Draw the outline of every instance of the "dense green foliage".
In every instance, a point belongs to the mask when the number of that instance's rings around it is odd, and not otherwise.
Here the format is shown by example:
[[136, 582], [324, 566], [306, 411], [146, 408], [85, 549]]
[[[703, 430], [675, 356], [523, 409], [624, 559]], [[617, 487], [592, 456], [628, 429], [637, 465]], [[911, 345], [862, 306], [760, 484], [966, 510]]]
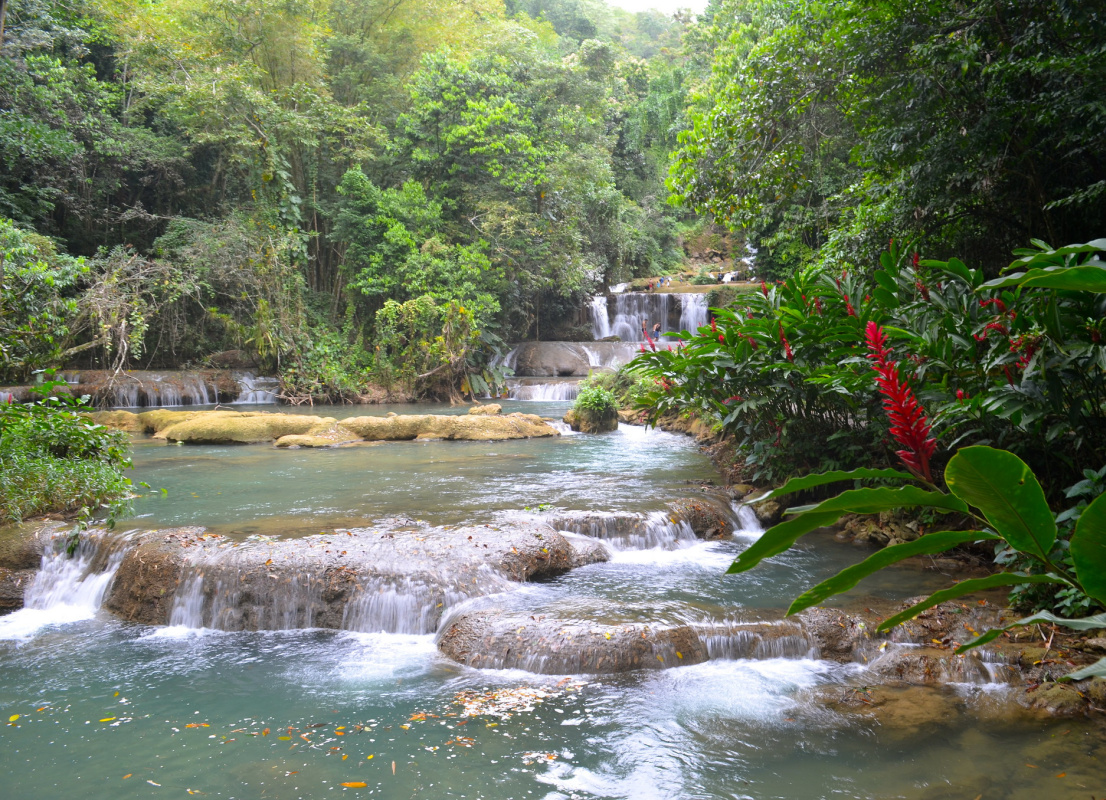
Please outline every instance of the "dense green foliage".
[[1106, 86], [1100, 29], [1105, 19], [1102, 4], [1060, 0], [971, 0], [955, 3], [926, 0], [790, 2], [786, 0], [716, 0], [701, 19], [695, 36], [712, 58], [712, 74], [692, 112], [692, 129], [682, 137], [670, 179], [677, 199], [749, 232], [763, 273], [775, 279], [817, 260], [838, 267], [867, 265], [889, 237], [918, 238], [926, 251], [946, 257], [955, 253], [989, 270], [1000, 267], [1002, 254], [1035, 236], [1054, 242], [1087, 240], [1106, 216], [1106, 115], [1101, 102]]
[[[1106, 462], [1106, 346], [1103, 293], [985, 285], [983, 273], [954, 259], [947, 262], [915, 260], [909, 248], [896, 245], [881, 255], [880, 269], [868, 274], [814, 267], [754, 294], [741, 295], [730, 308], [718, 310], [710, 327], [682, 334], [683, 348], [659, 348], [638, 357], [634, 367], [659, 385], [641, 401], [654, 418], [669, 411], [691, 409], [717, 422], [736, 438], [751, 480], [775, 481], [803, 471], [883, 466], [895, 461], [876, 383], [865, 356], [864, 329], [871, 320], [882, 324], [892, 338], [907, 379], [928, 411], [945, 458], [963, 444], [984, 443], [1009, 449], [1027, 461], [1055, 493], [1080, 478], [1082, 469]], [[1063, 256], [1046, 249], [1026, 250], [1014, 268], [1064, 259], [1086, 262], [1082, 269], [1105, 273], [1096, 253], [1106, 248], [1101, 240]], [[994, 284], [1022, 280], [1012, 276]]]
[[125, 435], [91, 422], [79, 413], [82, 409], [80, 404], [67, 398], [47, 398], [31, 404], [5, 404], [0, 407], [0, 522], [20, 521], [27, 517], [48, 512], [74, 512], [84, 509], [87, 514], [118, 508], [130, 494], [131, 481], [122, 474], [130, 466]]
[[[281, 372], [287, 396], [336, 398], [400, 380], [408, 390], [438, 394], [453, 392], [468, 374], [481, 376], [485, 357], [502, 341], [551, 332], [597, 285], [655, 271], [678, 261], [676, 213], [665, 203], [662, 174], [686, 100], [677, 48], [685, 22], [568, 0], [503, 5], [489, 0], [458, 6], [444, 0], [357, 3], [328, 0], [287, 5], [266, 0], [169, 0], [152, 5], [111, 0], [9, 0], [0, 60], [0, 210], [3, 263], [4, 380], [21, 380], [43, 365], [130, 366], [200, 364], [218, 351], [241, 350], [261, 368]], [[396, 333], [402, 316], [412, 317], [419, 335]], [[442, 330], [455, 317], [464, 317], [464, 332]], [[35, 274], [52, 279], [24, 291]]]
[[615, 392], [605, 386], [600, 382], [589, 378], [581, 383], [578, 395], [573, 404], [573, 409], [588, 418], [596, 421], [610, 417], [616, 414], [618, 409], [618, 398]]

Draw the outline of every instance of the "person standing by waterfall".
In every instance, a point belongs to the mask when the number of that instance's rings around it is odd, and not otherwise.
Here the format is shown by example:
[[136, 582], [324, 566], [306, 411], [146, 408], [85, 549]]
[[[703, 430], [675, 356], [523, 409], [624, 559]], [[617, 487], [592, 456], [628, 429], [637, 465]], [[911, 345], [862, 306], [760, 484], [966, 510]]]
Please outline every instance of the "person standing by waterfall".
[[662, 323], [658, 322], [654, 324], [652, 331], [653, 338], [658, 338], [662, 333]]

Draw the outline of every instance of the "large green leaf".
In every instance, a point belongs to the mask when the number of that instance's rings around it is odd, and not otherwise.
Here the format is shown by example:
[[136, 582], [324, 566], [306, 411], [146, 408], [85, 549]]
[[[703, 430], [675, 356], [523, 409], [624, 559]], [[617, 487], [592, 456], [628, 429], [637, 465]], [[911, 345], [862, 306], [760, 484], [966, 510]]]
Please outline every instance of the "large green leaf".
[[1087, 594], [1102, 603], [1106, 604], [1106, 495], [1101, 495], [1096, 499], [1083, 511], [1076, 524], [1075, 531], [1070, 542], [1070, 553], [1078, 580]]
[[1084, 291], [1098, 293], [1106, 293], [1106, 269], [1091, 264], [1071, 267], [1051, 267], [1040, 269], [1032, 269], [1026, 272], [1014, 274], [987, 282], [980, 288], [1000, 288], [1019, 285], [1028, 288], [1032, 287], [1074, 291]]
[[1043, 611], [1021, 619], [1002, 627], [992, 628], [983, 634], [957, 648], [955, 652], [959, 654], [988, 643], [1003, 633], [1014, 628], [1042, 622], [1063, 625], [1074, 630], [1090, 630], [1106, 627], [1106, 614], [1100, 614], [1078, 619], [1068, 619], [1060, 617], [1050, 612]]
[[1060, 679], [1062, 680], [1080, 680], [1093, 677], [1102, 677], [1106, 678], [1106, 656], [1093, 664], [1078, 670], [1072, 672]]
[[1027, 465], [1012, 453], [984, 446], [973, 446], [960, 449], [949, 462], [944, 477], [953, 494], [982, 511], [994, 530], [1019, 551], [1033, 555], [1045, 563], [1056, 539], [1056, 524], [1039, 483]]
[[920, 506], [965, 512], [969, 510], [966, 504], [955, 496], [937, 491], [929, 491], [916, 486], [864, 488], [845, 491], [834, 497], [802, 510], [817, 512], [836, 511], [840, 513], [868, 514], [908, 507]]
[[745, 503], [756, 503], [831, 483], [868, 478], [876, 478], [911, 481], [918, 480], [910, 474], [899, 470], [889, 469], [857, 469], [850, 471], [833, 471], [822, 473], [811, 474], [788, 480], [783, 486], [768, 492], [756, 498], [746, 500]]
[[936, 592], [924, 600], [881, 622], [877, 627], [877, 631], [886, 631], [901, 623], [911, 620], [927, 609], [944, 602], [969, 594], [995, 588], [1025, 584], [1054, 583], [1067, 583], [1063, 579], [1053, 575], [1023, 575], [1011, 573], [1000, 573], [983, 578], [964, 580], [945, 590]]
[[793, 614], [815, 605], [829, 597], [851, 589], [862, 579], [883, 568], [909, 557], [941, 552], [959, 544], [986, 539], [1000, 539], [995, 534], [977, 531], [945, 531], [927, 534], [914, 541], [890, 546], [876, 552], [860, 563], [844, 570], [800, 595], [789, 607], [787, 615]]
[[752, 545], [740, 554], [727, 571], [729, 574], [747, 571], [764, 559], [786, 551], [802, 536], [817, 528], [832, 524], [838, 520], [844, 512], [810, 512], [791, 518], [769, 529]]

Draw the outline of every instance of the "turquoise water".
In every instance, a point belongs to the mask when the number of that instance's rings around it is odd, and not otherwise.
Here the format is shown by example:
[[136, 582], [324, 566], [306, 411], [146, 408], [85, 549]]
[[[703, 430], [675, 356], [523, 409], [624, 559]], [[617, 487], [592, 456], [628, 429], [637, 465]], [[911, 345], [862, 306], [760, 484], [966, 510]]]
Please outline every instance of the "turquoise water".
[[[4, 799], [205, 796], [242, 799], [351, 797], [476, 799], [681, 798], [829, 799], [1084, 798], [1106, 794], [1106, 742], [1096, 721], [1015, 720], [997, 710], [1002, 686], [963, 685], [911, 695], [896, 718], [881, 722], [828, 709], [812, 700], [813, 691], [842, 697], [865, 682], [863, 667], [802, 658], [737, 659], [619, 676], [555, 677], [465, 668], [438, 656], [433, 637], [324, 631], [234, 632], [141, 626], [117, 621], [88, 599], [101, 588], [86, 582], [85, 600], [0, 617], [0, 723], [0, 756]], [[445, 524], [503, 518], [543, 502], [569, 509], [639, 511], [655, 509], [715, 476], [705, 456], [687, 438], [627, 428], [618, 434], [508, 443], [398, 443], [343, 449], [282, 452], [269, 447], [178, 447], [142, 440], [135, 450], [136, 476], [170, 492], [140, 500], [137, 527], [197, 524], [239, 534], [289, 535], [323, 530], [338, 522], [401, 514]], [[731, 542], [697, 543], [679, 549], [618, 550], [612, 560], [477, 602], [571, 619], [691, 621], [776, 618], [796, 593], [863, 554], [818, 535], [751, 573], [726, 577], [725, 566], [758, 534], [747, 530]], [[905, 597], [933, 585], [933, 574], [902, 568], [864, 586], [849, 602]]]

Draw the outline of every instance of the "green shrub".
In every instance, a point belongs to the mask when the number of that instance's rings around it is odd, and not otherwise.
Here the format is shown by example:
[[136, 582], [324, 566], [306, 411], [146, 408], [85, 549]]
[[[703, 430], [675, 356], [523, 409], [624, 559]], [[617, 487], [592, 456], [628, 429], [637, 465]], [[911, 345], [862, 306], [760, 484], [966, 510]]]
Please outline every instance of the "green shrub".
[[603, 382], [611, 382], [615, 376], [613, 375], [591, 376], [581, 383], [580, 391], [573, 405], [573, 410], [583, 417], [593, 422], [598, 422], [610, 419], [616, 416], [619, 407], [618, 398], [615, 392], [603, 385]]
[[106, 510], [111, 518], [123, 512], [132, 482], [121, 472], [131, 467], [125, 434], [91, 422], [79, 413], [87, 407], [69, 398], [52, 397], [30, 404], [6, 404], [0, 407], [0, 522], [18, 522], [27, 517], [44, 513]]

